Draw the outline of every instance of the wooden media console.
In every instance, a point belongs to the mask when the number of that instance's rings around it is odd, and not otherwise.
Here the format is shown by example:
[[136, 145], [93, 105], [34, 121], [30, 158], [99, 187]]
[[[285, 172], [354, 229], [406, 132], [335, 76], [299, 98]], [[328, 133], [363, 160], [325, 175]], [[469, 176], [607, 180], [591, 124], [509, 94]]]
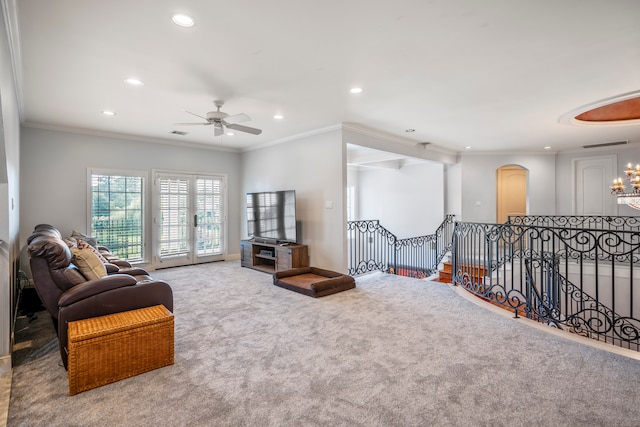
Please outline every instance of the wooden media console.
[[309, 266], [308, 248], [307, 245], [289, 244], [282, 244], [260, 243], [244, 239], [241, 243], [241, 266], [269, 273], [273, 273], [280, 271]]

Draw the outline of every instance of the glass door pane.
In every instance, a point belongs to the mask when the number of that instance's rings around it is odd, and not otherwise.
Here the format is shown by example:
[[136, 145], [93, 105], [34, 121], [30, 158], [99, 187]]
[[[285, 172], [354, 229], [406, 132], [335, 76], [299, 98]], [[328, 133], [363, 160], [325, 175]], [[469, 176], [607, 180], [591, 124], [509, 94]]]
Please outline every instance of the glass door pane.
[[226, 224], [225, 197], [226, 186], [224, 176], [169, 175], [159, 173], [156, 178], [157, 213], [155, 221], [156, 245], [156, 267], [161, 268], [220, 260], [224, 259], [225, 251], [225, 230]]
[[176, 257], [185, 259], [189, 259], [191, 255], [191, 232], [190, 209], [190, 193], [189, 195], [190, 181], [188, 178], [171, 177], [162, 177], [158, 179], [159, 195], [159, 252], [160, 260], [163, 261]]
[[224, 228], [223, 189], [224, 180], [217, 178], [204, 178], [200, 177], [196, 179], [196, 206], [197, 224], [195, 228], [195, 236], [196, 244], [195, 253], [198, 258], [198, 262], [202, 262], [204, 257], [217, 256], [224, 254], [224, 238], [223, 234]]

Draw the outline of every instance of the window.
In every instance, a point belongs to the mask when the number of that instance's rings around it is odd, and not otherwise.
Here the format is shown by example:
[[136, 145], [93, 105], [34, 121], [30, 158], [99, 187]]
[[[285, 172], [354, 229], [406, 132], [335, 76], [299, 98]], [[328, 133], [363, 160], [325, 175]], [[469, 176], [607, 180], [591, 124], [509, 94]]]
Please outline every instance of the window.
[[143, 221], [144, 209], [144, 174], [126, 173], [101, 173], [91, 172], [90, 199], [90, 213], [91, 235], [96, 238], [100, 244], [108, 247], [115, 256], [134, 262], [144, 260], [144, 226]]

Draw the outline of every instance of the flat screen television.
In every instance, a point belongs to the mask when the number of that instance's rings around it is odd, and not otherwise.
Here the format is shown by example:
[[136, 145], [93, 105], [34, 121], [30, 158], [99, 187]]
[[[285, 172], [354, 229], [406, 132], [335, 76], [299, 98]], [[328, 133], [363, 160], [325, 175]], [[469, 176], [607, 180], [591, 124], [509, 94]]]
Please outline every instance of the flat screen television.
[[266, 242], [279, 243], [297, 243], [296, 222], [296, 199], [295, 190], [282, 191], [246, 193], [247, 221], [247, 228], [249, 237], [255, 240], [262, 240]]

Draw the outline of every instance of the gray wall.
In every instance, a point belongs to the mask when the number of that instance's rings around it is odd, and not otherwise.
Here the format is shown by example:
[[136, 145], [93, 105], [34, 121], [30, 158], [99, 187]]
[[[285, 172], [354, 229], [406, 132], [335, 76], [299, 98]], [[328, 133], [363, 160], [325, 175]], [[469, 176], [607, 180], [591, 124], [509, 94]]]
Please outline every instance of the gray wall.
[[[239, 255], [240, 204], [241, 192], [240, 153], [236, 153], [112, 138], [29, 128], [23, 128], [21, 139], [22, 160], [21, 181], [22, 207], [21, 237], [23, 242], [38, 223], [50, 223], [59, 228], [64, 235], [70, 234], [72, 230], [87, 232], [89, 225], [87, 221], [87, 196], [88, 192], [87, 173], [89, 168], [142, 171], [147, 172], [147, 197], [151, 194], [150, 180], [154, 169], [184, 172], [226, 174], [228, 190], [228, 254]], [[151, 224], [152, 209], [147, 209], [146, 223]]]
[[359, 219], [368, 220], [375, 219], [380, 220], [380, 224], [399, 238], [405, 238], [433, 234], [444, 218], [444, 168], [442, 164], [434, 163], [415, 164], [397, 169], [363, 169], [359, 171], [358, 177], [359, 195], [358, 199]]
[[[297, 237], [299, 243], [308, 245], [311, 265], [336, 271], [346, 272], [346, 258], [345, 253], [346, 237], [346, 210], [344, 206], [346, 178], [346, 146], [342, 141], [342, 134], [339, 129], [244, 153], [242, 162], [243, 180], [243, 192], [290, 190], [296, 190], [297, 219], [301, 227], [301, 235]], [[243, 211], [242, 236], [247, 238], [246, 215]], [[331, 208], [327, 208], [327, 203], [332, 204]]]
[[519, 165], [528, 170], [528, 215], [556, 214], [556, 198], [555, 194], [556, 180], [555, 154], [529, 154], [525, 153], [501, 154], [492, 154], [462, 154], [461, 159], [461, 198], [462, 202], [461, 213], [462, 221], [496, 223], [497, 191], [497, 169], [506, 165]]
[[0, 26], [0, 106], [1, 110], [0, 119], [0, 375], [10, 371], [11, 367], [11, 327], [13, 312], [12, 301], [15, 297], [15, 275], [17, 259], [19, 255], [20, 199], [19, 195], [20, 187], [20, 137], [19, 114], [10, 50], [10, 45], [7, 35], [7, 19], [5, 6], [4, 2], [1, 9]]
[[458, 163], [453, 165], [445, 165], [444, 183], [445, 213], [455, 215], [457, 221], [462, 219], [462, 185], [461, 164]]
[[[586, 149], [557, 154], [557, 215], [572, 215], [573, 203], [573, 190], [572, 163], [574, 159], [583, 159], [591, 157], [599, 157], [603, 155], [617, 155], [617, 167], [614, 176], [611, 176], [607, 184], [610, 185], [614, 178], [620, 177], [624, 178], [623, 172], [630, 161], [634, 166], [640, 162], [640, 144], [629, 144], [631, 145], [609, 147], [600, 149]], [[617, 215], [624, 216], [637, 216], [640, 212], [625, 205], [617, 205]]]

